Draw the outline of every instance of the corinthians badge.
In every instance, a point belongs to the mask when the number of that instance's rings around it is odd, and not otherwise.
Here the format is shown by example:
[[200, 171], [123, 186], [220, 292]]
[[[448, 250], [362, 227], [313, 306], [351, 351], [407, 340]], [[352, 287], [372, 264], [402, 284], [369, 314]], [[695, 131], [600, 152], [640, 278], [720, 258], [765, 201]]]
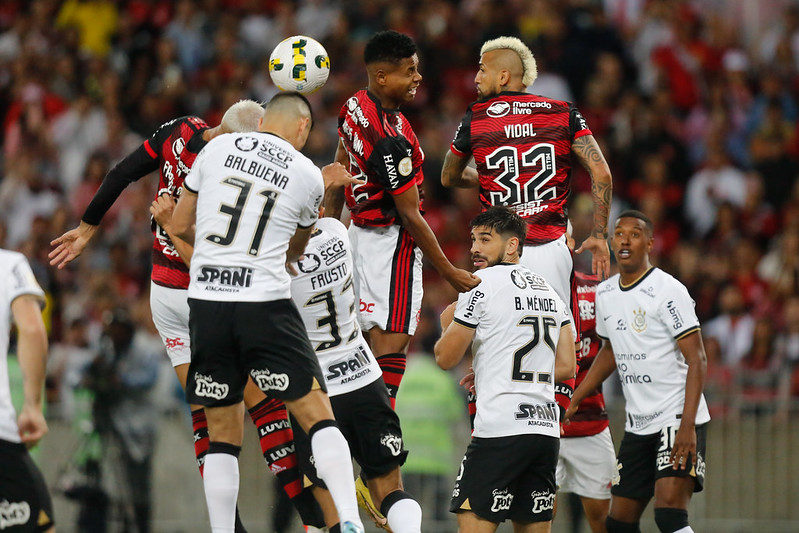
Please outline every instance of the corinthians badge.
[[632, 322], [632, 329], [638, 333], [642, 333], [647, 327], [646, 318], [646, 312], [640, 308], [637, 310], [633, 310], [634, 318]]

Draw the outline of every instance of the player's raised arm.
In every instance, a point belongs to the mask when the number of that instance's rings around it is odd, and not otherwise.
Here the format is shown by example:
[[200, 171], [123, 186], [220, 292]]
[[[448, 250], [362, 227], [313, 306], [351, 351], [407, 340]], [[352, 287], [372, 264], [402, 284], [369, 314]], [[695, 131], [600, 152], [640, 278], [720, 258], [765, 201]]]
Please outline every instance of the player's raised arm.
[[448, 150], [445, 156], [441, 176], [441, 184], [446, 187], [471, 188], [475, 188], [479, 187], [479, 176], [475, 168], [468, 166], [469, 161], [469, 157], [456, 155], [452, 150]]
[[601, 279], [606, 279], [610, 273], [610, 255], [607, 242], [608, 234], [608, 219], [612, 194], [612, 179], [609, 167], [593, 135], [584, 135], [577, 138], [572, 145], [572, 152], [591, 176], [592, 188], [592, 195], [594, 206], [594, 220], [592, 232], [575, 252], [579, 254], [586, 250], [592, 253], [592, 273], [599, 275]]

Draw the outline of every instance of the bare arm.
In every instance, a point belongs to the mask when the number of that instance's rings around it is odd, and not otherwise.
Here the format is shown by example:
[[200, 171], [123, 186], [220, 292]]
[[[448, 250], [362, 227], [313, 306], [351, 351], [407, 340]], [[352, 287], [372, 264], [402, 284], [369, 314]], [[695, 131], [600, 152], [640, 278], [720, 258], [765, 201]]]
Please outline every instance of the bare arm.
[[557, 383], [571, 379], [575, 376], [576, 368], [576, 355], [574, 345], [571, 325], [567, 324], [561, 328], [560, 334], [557, 346], [555, 365], [554, 381]]
[[434, 347], [434, 352], [437, 364], [444, 370], [451, 369], [460, 363], [470, 346], [475, 334], [475, 330], [453, 322], [454, 312], [457, 302], [452, 302], [442, 313], [440, 317], [440, 321], [442, 329], [442, 336], [436, 343]]
[[298, 227], [295, 233], [290, 240], [287, 252], [287, 263], [297, 262], [304, 253], [314, 227], [313, 224], [312, 226], [305, 228]]
[[677, 344], [688, 366], [685, 389], [685, 399], [682, 415], [671, 453], [671, 461], [675, 469], [686, 469], [690, 460], [691, 465], [696, 466], [696, 440], [695, 421], [705, 381], [707, 360], [700, 331], [697, 330], [677, 340]]
[[173, 211], [172, 216], [171, 227], [173, 234], [187, 243], [195, 243], [195, 228], [197, 203], [198, 197], [196, 193], [184, 188], [178, 202]]
[[461, 157], [452, 152], [452, 150], [448, 150], [445, 156], [441, 176], [441, 184], [446, 187], [471, 188], [475, 188], [479, 187], [479, 176], [476, 169], [468, 166], [469, 157]]
[[414, 239], [427, 259], [431, 261], [435, 269], [459, 292], [466, 292], [479, 284], [480, 278], [464, 270], [453, 266], [442, 251], [436, 237], [419, 210], [419, 196], [418, 187], [412, 186], [403, 192], [393, 196], [394, 201], [404, 226]]
[[81, 221], [79, 226], [67, 232], [50, 242], [51, 246], [56, 246], [48, 255], [50, 261], [50, 265], [62, 269], [75, 259], [80, 256], [97, 230], [98, 226]]
[[605, 340], [602, 347], [595, 358], [585, 377], [579, 386], [575, 390], [570, 405], [565, 414], [564, 420], [568, 420], [576, 411], [581, 401], [586, 397], [603, 382], [616, 369], [616, 364], [611, 344], [609, 340]]
[[607, 242], [608, 234], [608, 221], [610, 205], [612, 198], [612, 179], [609, 167], [596, 141], [592, 135], [585, 135], [576, 139], [572, 146], [572, 152], [591, 176], [593, 201], [594, 205], [594, 221], [592, 233], [575, 252], [579, 254], [586, 250], [592, 253], [592, 271], [602, 279], [606, 279], [610, 273], [610, 256]]
[[38, 297], [31, 295], [24, 295], [15, 299], [11, 305], [11, 310], [19, 332], [17, 356], [23, 375], [24, 402], [18, 418], [19, 433], [23, 443], [30, 447], [36, 444], [47, 433], [48, 428], [42, 412], [42, 394], [45, 378], [48, 347], [47, 334], [41, 314]]
[[172, 217], [176, 203], [171, 195], [164, 193], [151, 203], [150, 212], [158, 225], [164, 230], [178, 254], [187, 266], [190, 266], [190, 262], [193, 252], [193, 245], [184, 241], [175, 234], [172, 225]]
[[[325, 215], [333, 218], [340, 219], [342, 214], [345, 196], [343, 187], [327, 187], [327, 182], [324, 201]], [[341, 139], [339, 141], [336, 151], [335, 160], [334, 164], [337, 163], [341, 165], [346, 169], [349, 165], [349, 157]]]

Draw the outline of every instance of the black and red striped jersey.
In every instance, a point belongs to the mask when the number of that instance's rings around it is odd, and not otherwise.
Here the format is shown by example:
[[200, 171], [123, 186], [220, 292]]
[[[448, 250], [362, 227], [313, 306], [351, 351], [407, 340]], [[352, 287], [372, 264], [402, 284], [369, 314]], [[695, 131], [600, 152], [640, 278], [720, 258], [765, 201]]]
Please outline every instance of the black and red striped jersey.
[[[166, 192], [177, 199], [182, 191], [183, 182], [200, 150], [207, 143], [202, 137], [202, 133], [209, 126], [197, 116], [184, 116], [172, 120], [164, 124], [136, 150], [122, 160], [108, 173], [81, 220], [96, 226], [127, 185], [154, 171], [159, 170], [159, 183], [155, 198]], [[187, 289], [189, 282], [189, 270], [177, 253], [171, 241], [161, 228], [153, 224], [154, 240], [152, 250], [153, 268], [151, 278], [154, 283], [171, 288]]]
[[407, 118], [397, 110], [384, 109], [377, 98], [364, 89], [349, 98], [340, 110], [338, 133], [349, 155], [350, 163], [349, 171], [354, 177], [365, 180], [365, 184], [345, 188], [346, 204], [351, 213], [352, 222], [359, 226], [387, 226], [401, 223], [392, 196], [403, 192], [414, 186], [418, 187], [420, 198], [420, 211], [422, 211], [423, 153], [418, 140]]
[[452, 152], [461, 157], [474, 156], [480, 183], [480, 200], [484, 209], [493, 206], [509, 206], [528, 222], [526, 243], [535, 245], [553, 241], [565, 233], [567, 221], [565, 208], [570, 190], [571, 170], [571, 145], [576, 138], [591, 134], [580, 112], [570, 103], [527, 93], [515, 92], [503, 92], [496, 96], [472, 103], [460, 124], [451, 146]]
[[[595, 298], [599, 277], [575, 271], [575, 289], [577, 297], [578, 307], [574, 314], [579, 314], [581, 338], [577, 353], [577, 374], [575, 384], [575, 389], [583, 381], [599, 350], [602, 342], [596, 332]], [[571, 419], [571, 423], [563, 425], [563, 437], [577, 437], [594, 435], [604, 430], [608, 425], [608, 417], [605, 407], [604, 397], [600, 386], [581, 402], [578, 409]]]

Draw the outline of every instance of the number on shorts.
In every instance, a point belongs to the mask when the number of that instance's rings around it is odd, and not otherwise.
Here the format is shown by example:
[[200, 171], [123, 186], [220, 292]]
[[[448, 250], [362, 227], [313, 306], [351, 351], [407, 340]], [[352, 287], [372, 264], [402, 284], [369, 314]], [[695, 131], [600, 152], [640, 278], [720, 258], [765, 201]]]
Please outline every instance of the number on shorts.
[[512, 380], [519, 382], [525, 382], [552, 383], [552, 376], [550, 372], [522, 371], [522, 363], [526, 356], [530, 354], [536, 346], [540, 343], [542, 330], [544, 343], [555, 353], [556, 347], [550, 331], [558, 325], [553, 317], [547, 316], [542, 317], [533, 315], [522, 317], [517, 326], [522, 327], [532, 327], [533, 333], [533, 339], [515, 351], [513, 359]]
[[[219, 212], [228, 215], [230, 219], [224, 235], [212, 234], [205, 237], [207, 241], [220, 246], [228, 246], [235, 240], [243, 210], [252, 189], [252, 182], [236, 177], [226, 177], [221, 183], [240, 189], [234, 205], [222, 203], [219, 208]], [[264, 197], [264, 204], [247, 252], [250, 256], [257, 256], [273, 209], [280, 194], [279, 192], [270, 190], [262, 190], [256, 194]]]

